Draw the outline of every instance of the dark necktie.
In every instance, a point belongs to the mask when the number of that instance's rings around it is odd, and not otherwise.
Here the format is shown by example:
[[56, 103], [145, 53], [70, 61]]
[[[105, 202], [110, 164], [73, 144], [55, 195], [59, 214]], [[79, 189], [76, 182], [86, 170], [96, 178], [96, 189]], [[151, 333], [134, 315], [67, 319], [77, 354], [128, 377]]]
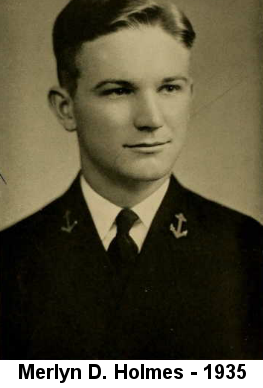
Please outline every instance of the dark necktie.
[[131, 210], [125, 208], [117, 215], [116, 220], [117, 233], [115, 237], [111, 242], [108, 249], [108, 253], [110, 257], [112, 264], [115, 266], [117, 274], [125, 280], [129, 274], [129, 270], [133, 267], [136, 257], [138, 253], [138, 248], [134, 241], [129, 234], [130, 230], [134, 224], [138, 220], [138, 216]]

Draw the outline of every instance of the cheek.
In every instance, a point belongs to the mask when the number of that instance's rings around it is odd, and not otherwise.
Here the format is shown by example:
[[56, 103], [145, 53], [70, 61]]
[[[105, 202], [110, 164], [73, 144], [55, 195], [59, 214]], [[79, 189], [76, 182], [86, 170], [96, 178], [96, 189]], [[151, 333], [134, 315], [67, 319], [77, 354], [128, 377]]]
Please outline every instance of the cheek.
[[128, 106], [124, 104], [116, 103], [115, 104], [111, 102], [112, 103], [90, 104], [88, 109], [83, 108], [76, 114], [78, 115], [77, 119], [83, 128], [85, 125], [89, 131], [92, 127], [93, 128], [107, 136], [107, 134], [112, 132], [124, 130], [127, 126], [130, 120], [130, 110]]
[[185, 100], [180, 101], [180, 103], [175, 103], [171, 106], [170, 106], [168, 111], [166, 113], [166, 118], [169, 123], [170, 128], [172, 128], [175, 130], [179, 130], [180, 128], [185, 131], [190, 117], [190, 104], [189, 99], [185, 99]]
[[92, 105], [88, 110], [82, 110], [77, 112], [76, 116], [78, 124], [78, 130], [80, 139], [84, 142], [86, 147], [90, 149], [99, 150], [108, 153], [112, 150], [116, 152], [118, 147], [122, 144], [127, 136], [128, 122], [127, 113], [124, 114], [123, 110], [118, 110], [117, 108], [107, 109], [107, 107], [101, 108], [97, 106], [92, 109]]

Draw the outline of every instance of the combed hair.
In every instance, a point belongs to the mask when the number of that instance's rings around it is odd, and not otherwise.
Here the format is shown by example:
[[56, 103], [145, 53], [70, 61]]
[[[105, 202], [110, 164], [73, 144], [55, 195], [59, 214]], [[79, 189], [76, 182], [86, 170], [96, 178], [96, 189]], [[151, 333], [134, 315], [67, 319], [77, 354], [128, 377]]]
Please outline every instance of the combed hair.
[[176, 6], [171, 0], [71, 0], [61, 12], [58, 16], [55, 22], [53, 32], [53, 43], [54, 51], [57, 63], [57, 71], [59, 83], [68, 90], [73, 95], [77, 86], [77, 79], [80, 75], [76, 63], [76, 57], [83, 43], [95, 40], [100, 37], [117, 31], [126, 28], [136, 28], [142, 25], [147, 25], [152, 26], [159, 25], [167, 32], [173, 36], [187, 48], [191, 48], [195, 39], [195, 33], [191, 24], [187, 18]]

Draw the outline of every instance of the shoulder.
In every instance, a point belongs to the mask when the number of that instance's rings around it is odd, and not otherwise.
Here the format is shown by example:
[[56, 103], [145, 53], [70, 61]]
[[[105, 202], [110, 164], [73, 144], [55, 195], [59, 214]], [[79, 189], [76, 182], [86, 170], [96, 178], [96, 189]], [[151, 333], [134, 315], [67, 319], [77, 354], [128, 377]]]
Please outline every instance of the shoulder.
[[251, 217], [228, 207], [206, 198], [186, 188], [180, 184], [175, 180], [172, 184], [174, 193], [177, 189], [181, 194], [175, 196], [175, 201], [179, 199], [182, 208], [188, 221], [188, 227], [192, 229], [193, 233], [201, 239], [216, 241], [220, 238], [223, 242], [227, 242], [228, 246], [238, 243], [239, 247], [257, 246], [262, 252], [263, 248], [263, 226], [257, 221]]
[[57, 218], [61, 216], [61, 210], [62, 212], [61, 204], [63, 208], [63, 197], [61, 197], [56, 199], [42, 208], [38, 210], [38, 211], [22, 220], [2, 231], [1, 232], [2, 236], [5, 236], [15, 234], [19, 235], [20, 233], [27, 234], [32, 230], [35, 234], [38, 228], [47, 224], [48, 223], [50, 227], [55, 223]]
[[242, 223], [250, 222], [260, 225], [260, 223], [256, 221], [251, 217], [243, 213], [226, 206], [215, 201], [207, 198], [188, 189], [184, 187], [182, 189], [184, 193], [185, 199], [188, 203], [189, 208], [194, 209], [202, 219], [204, 221], [211, 222], [214, 220], [224, 220], [225, 222]]
[[62, 195], [33, 214], [0, 232], [1, 238], [1, 246], [8, 246], [10, 250], [12, 246], [19, 243], [25, 245], [29, 243], [36, 244], [40, 241], [48, 237], [51, 238], [57, 234], [62, 228], [67, 226], [67, 216], [70, 222], [70, 215], [74, 213], [79, 206], [85, 206], [84, 200], [82, 196], [78, 178], [76, 178], [68, 190]]

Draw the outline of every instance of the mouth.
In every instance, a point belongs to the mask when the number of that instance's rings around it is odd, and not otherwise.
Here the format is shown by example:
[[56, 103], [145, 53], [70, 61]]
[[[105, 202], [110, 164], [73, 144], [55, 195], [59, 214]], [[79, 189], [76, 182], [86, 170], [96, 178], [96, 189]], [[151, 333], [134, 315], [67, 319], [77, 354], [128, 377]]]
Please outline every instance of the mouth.
[[125, 144], [124, 147], [127, 148], [142, 150], [147, 149], [145, 150], [150, 150], [159, 149], [165, 146], [170, 143], [171, 143], [170, 139], [169, 141], [161, 142], [156, 142], [150, 143], [144, 142], [146, 143], [129, 144]]

